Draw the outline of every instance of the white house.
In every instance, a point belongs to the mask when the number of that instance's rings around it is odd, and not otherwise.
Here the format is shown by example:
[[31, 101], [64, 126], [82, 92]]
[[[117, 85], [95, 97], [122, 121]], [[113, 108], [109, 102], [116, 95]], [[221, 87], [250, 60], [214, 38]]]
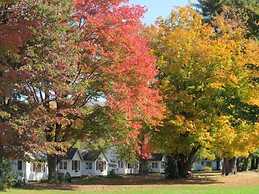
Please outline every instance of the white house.
[[20, 160], [12, 160], [11, 163], [11, 167], [13, 172], [18, 178], [18, 179], [22, 180], [26, 182], [31, 181], [37, 181], [44, 180], [48, 179], [48, 168], [45, 156], [41, 155], [34, 156], [30, 155], [30, 161]]
[[155, 153], [157, 154], [152, 154], [150, 158], [148, 160], [148, 168], [150, 173], [164, 173], [165, 171], [165, 167], [166, 159], [165, 155], [161, 154], [159, 154]]
[[68, 150], [67, 154], [63, 157], [59, 158], [58, 165], [58, 172], [61, 173], [65, 174], [68, 173], [72, 177], [78, 177], [82, 176], [82, 170], [81, 172], [82, 166], [82, 158], [80, 153], [78, 149], [76, 148], [72, 148]]
[[212, 169], [213, 170], [221, 170], [222, 168], [222, 161], [210, 160], [199, 160], [195, 162], [194, 162], [192, 166], [192, 170], [197, 171], [202, 171], [206, 169], [206, 167], [208, 167]]
[[116, 148], [112, 147], [114, 148], [107, 149], [105, 153], [105, 156], [106, 154], [108, 160], [109, 166], [108, 170], [109, 172], [114, 171], [115, 174], [121, 175], [134, 174], [138, 174], [139, 172], [139, 162], [131, 163], [126, 161], [122, 159], [121, 158], [119, 154], [117, 153]]
[[107, 176], [108, 174], [108, 161], [105, 156], [102, 152], [96, 151], [85, 150], [81, 151], [76, 148], [73, 148], [69, 149], [66, 155], [59, 160], [58, 165], [58, 172], [63, 174], [67, 174], [68, 173], [71, 177], [92, 176]]
[[115, 170], [116, 174], [122, 175], [137, 174], [139, 173], [139, 162], [135, 163], [130, 163], [124, 160], [118, 160], [118, 167], [116, 172]]
[[87, 151], [82, 151], [81, 154], [83, 160], [82, 163], [82, 169], [81, 171], [83, 176], [107, 176], [108, 174], [108, 160], [104, 154], [102, 152], [98, 151], [86, 150]]

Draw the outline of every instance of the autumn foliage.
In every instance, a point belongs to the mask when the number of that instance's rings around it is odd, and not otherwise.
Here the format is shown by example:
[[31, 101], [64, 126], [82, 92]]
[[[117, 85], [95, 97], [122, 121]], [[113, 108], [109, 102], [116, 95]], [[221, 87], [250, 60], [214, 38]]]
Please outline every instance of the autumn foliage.
[[237, 21], [225, 17], [221, 15], [215, 18], [210, 24], [204, 22], [203, 17], [194, 10], [190, 8], [181, 8], [174, 11], [168, 19], [159, 21], [157, 26], [153, 26], [147, 30], [151, 37], [154, 53], [158, 59], [160, 87], [168, 110], [162, 127], [159, 127], [160, 132], [154, 133], [153, 138], [157, 148], [171, 154], [174, 160], [179, 161], [180, 171], [186, 169], [191, 169], [191, 164], [199, 154], [206, 158], [230, 158], [240, 156], [247, 156], [258, 148], [258, 139], [256, 140], [258, 132], [258, 114], [255, 113], [259, 105], [255, 103], [258, 99], [258, 86], [254, 82], [255, 71], [248, 68], [248, 64], [258, 67], [259, 55], [255, 54], [259, 49], [258, 44], [255, 40], [246, 38], [246, 29]]
[[160, 19], [156, 25], [147, 28], [140, 22], [145, 11], [144, 7], [130, 5], [127, 0], [34, 0], [0, 1], [0, 163], [3, 158], [21, 158], [28, 152], [45, 152], [48, 156], [49, 178], [56, 178], [56, 160], [71, 146], [80, 141], [86, 144], [116, 144], [139, 155], [141, 159], [148, 159], [152, 151], [167, 153], [178, 169], [179, 177], [185, 177], [193, 162], [199, 156], [213, 158], [217, 157], [231, 159], [240, 156], [247, 156], [258, 148], [258, 71], [259, 51], [258, 41], [248, 35], [246, 26], [238, 18], [223, 11], [220, 15], [214, 17], [207, 23], [198, 12], [188, 7], [174, 10], [168, 19]]
[[[38, 150], [47, 151], [49, 155], [50, 176], [54, 176], [51, 160], [55, 159], [55, 155], [65, 151], [70, 142], [80, 137], [88, 137], [89, 133], [83, 119], [90, 117], [95, 108], [102, 106], [110, 111], [109, 115], [119, 114], [123, 115], [128, 133], [130, 139], [134, 139], [138, 134], [138, 130], [143, 122], [155, 124], [162, 118], [163, 110], [158, 90], [153, 87], [157, 71], [155, 67], [155, 59], [151, 54], [146, 39], [141, 36], [142, 26], [140, 19], [144, 12], [144, 8], [139, 6], [129, 6], [126, 1], [117, 0], [97, 1], [86, 0], [68, 1], [27, 1], [7, 2], [1, 3], [1, 10], [5, 13], [1, 17], [0, 29], [1, 55], [1, 83], [0, 87], [2, 119], [6, 125], [1, 124], [1, 139], [3, 139], [4, 130], [11, 131], [10, 125], [17, 134], [21, 129], [23, 134], [28, 135], [30, 130], [33, 135], [31, 140], [36, 139], [38, 146], [32, 142], [22, 138], [16, 140], [29, 146], [23, 151]], [[20, 109], [21, 113], [15, 117], [12, 109], [19, 103], [29, 109]], [[0, 147], [4, 150], [7, 142], [1, 141]], [[117, 137], [114, 133], [113, 139]], [[101, 106], [100, 101], [104, 102]]]

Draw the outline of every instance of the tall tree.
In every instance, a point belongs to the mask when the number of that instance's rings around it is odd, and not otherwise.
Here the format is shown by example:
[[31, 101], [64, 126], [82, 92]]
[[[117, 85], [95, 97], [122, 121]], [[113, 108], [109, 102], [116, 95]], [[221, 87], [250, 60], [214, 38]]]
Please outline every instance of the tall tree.
[[229, 7], [231, 10], [227, 13], [228, 17], [233, 17], [233, 15], [237, 15], [241, 21], [247, 25], [248, 29], [248, 35], [252, 36], [259, 37], [258, 23], [259, 17], [259, 1], [257, 0], [198, 0], [198, 3], [194, 4], [194, 6], [198, 8], [205, 17], [206, 20], [210, 20], [214, 17], [221, 14], [226, 9], [224, 8]]
[[[170, 166], [176, 168], [168, 176], [172, 178], [185, 177], [191, 168], [193, 162], [199, 150], [202, 149], [208, 150], [213, 153], [220, 153], [219, 156], [224, 157], [229, 160], [238, 155], [245, 155], [255, 149], [255, 145], [258, 145], [258, 140], [253, 139], [258, 132], [257, 123], [258, 121], [258, 114], [252, 114], [253, 120], [248, 119], [250, 113], [236, 114], [239, 111], [244, 111], [238, 105], [242, 103], [247, 104], [251, 103], [251, 106], [255, 106], [258, 99], [257, 88], [251, 79], [253, 74], [246, 64], [254, 64], [258, 63], [258, 56], [252, 52], [258, 51], [258, 42], [245, 38], [245, 30], [241, 27], [221, 16], [215, 17], [211, 24], [204, 23], [203, 17], [195, 11], [189, 8], [182, 8], [173, 11], [171, 17], [165, 20], [159, 21], [158, 26], [152, 27], [149, 32], [152, 36], [152, 46], [155, 54], [158, 58], [160, 88], [167, 106], [167, 114], [163, 124], [153, 136], [153, 141], [156, 146], [170, 155], [169, 160]], [[218, 123], [224, 119], [225, 128]], [[237, 100], [240, 103], [234, 104]], [[233, 138], [233, 142], [228, 141]], [[218, 27], [216, 30], [214, 26]]]
[[[224, 13], [224, 17], [230, 19], [234, 21], [239, 22], [247, 27], [247, 33], [246, 33], [249, 37], [259, 39], [259, 28], [258, 24], [259, 18], [259, 0], [199, 0], [197, 4], [193, 5], [198, 8], [206, 20], [206, 21], [210, 21], [212, 19], [216, 16]], [[256, 117], [252, 116], [259, 113], [259, 106], [251, 106], [247, 104], [243, 103], [236, 99], [231, 101], [231, 103], [238, 107], [238, 111], [234, 113], [235, 116], [239, 114], [242, 118], [244, 116], [248, 118], [253, 122]], [[252, 63], [247, 66], [254, 72], [253, 83], [259, 85], [258, 73], [259, 69], [256, 63], [252, 64]], [[250, 156], [253, 157], [253, 160], [256, 160], [256, 154]]]
[[[97, 1], [93, 0], [65, 0], [37, 1], [27, 0], [25, 1], [6, 1], [2, 6], [8, 14], [5, 19], [0, 31], [8, 36], [10, 29], [4, 25], [12, 26], [15, 18], [21, 18], [25, 21], [15, 29], [18, 34], [17, 39], [11, 41], [12, 46], [19, 45], [19, 54], [17, 58], [10, 57], [11, 60], [16, 59], [14, 68], [12, 61], [5, 61], [4, 66], [19, 73], [24, 72], [25, 77], [18, 82], [16, 74], [12, 74], [15, 78], [14, 85], [7, 76], [9, 71], [2, 70], [0, 78], [6, 80], [1, 88], [5, 89], [8, 84], [12, 84], [9, 88], [11, 92], [19, 95], [15, 100], [25, 105], [28, 109], [17, 125], [17, 129], [24, 129], [24, 135], [31, 130], [36, 133], [35, 137], [41, 145], [36, 148], [42, 151], [47, 151], [48, 157], [49, 179], [56, 178], [57, 155], [63, 153], [69, 145], [71, 138], [81, 137], [81, 133], [89, 133], [83, 119], [91, 116], [95, 117], [95, 105], [103, 101], [103, 108], [123, 116], [127, 125], [136, 133], [128, 132], [134, 138], [142, 121], [155, 124], [162, 116], [162, 108], [160, 104], [161, 99], [157, 90], [153, 89], [154, 78], [157, 72], [154, 63], [154, 59], [151, 55], [146, 40], [139, 35], [142, 28], [140, 19], [144, 10], [141, 6], [128, 7], [127, 2], [120, 0]], [[4, 102], [6, 92], [2, 94]], [[13, 122], [19, 122], [15, 118]], [[20, 33], [26, 30], [27, 33]], [[10, 51], [12, 55], [15, 51]], [[10, 98], [13, 102], [15, 98]]]

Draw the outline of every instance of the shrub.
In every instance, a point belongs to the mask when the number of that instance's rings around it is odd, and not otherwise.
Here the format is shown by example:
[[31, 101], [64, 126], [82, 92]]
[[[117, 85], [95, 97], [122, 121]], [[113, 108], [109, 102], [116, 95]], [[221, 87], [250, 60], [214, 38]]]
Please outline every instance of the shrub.
[[12, 172], [10, 164], [10, 162], [4, 159], [3, 159], [1, 160], [0, 161], [0, 190], [4, 191], [12, 186], [14, 186], [16, 182], [16, 179], [13, 173]]
[[72, 181], [72, 179], [70, 173], [67, 172], [65, 175], [64, 179], [66, 183], [71, 183]]

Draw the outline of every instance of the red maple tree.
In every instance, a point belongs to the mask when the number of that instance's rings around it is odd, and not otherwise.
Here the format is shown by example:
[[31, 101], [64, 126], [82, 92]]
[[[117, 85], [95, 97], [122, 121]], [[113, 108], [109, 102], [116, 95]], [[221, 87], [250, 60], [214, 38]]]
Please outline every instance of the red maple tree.
[[[56, 167], [57, 153], [64, 151], [67, 144], [73, 136], [80, 137], [83, 130], [79, 127], [75, 127], [84, 116], [84, 109], [94, 102], [105, 101], [104, 106], [108, 106], [112, 112], [119, 112], [124, 115], [133, 131], [129, 133], [129, 138], [136, 138], [143, 122], [155, 124], [163, 117], [163, 108], [158, 90], [153, 87], [156, 75], [155, 60], [151, 55], [147, 40], [141, 36], [143, 26], [140, 20], [144, 12], [144, 8], [140, 6], [130, 6], [126, 0], [83, 0], [65, 1], [56, 0], [52, 1], [36, 1], [30, 4], [26, 1], [11, 2], [8, 9], [4, 6], [8, 13], [2, 21], [0, 25], [1, 42], [8, 43], [9, 47], [0, 47], [13, 54], [8, 62], [1, 57], [1, 92], [1, 110], [12, 105], [5, 103], [7, 98], [14, 103], [21, 103], [28, 107], [27, 111], [22, 111], [23, 117], [15, 119], [4, 119], [7, 124], [19, 122], [15, 125], [17, 130], [21, 129], [31, 131], [36, 134], [40, 144], [39, 148], [48, 152], [49, 178], [56, 177]], [[15, 62], [11, 60], [13, 56], [17, 57]]]

